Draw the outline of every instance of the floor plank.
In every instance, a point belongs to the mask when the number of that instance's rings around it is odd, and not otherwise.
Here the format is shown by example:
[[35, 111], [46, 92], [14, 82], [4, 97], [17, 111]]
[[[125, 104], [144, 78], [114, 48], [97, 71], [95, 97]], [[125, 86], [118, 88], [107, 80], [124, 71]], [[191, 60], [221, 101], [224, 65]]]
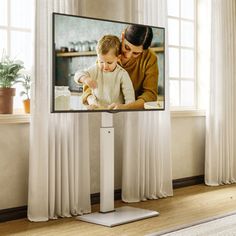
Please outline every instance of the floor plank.
[[[203, 219], [236, 211], [236, 184], [216, 187], [211, 187], [201, 184], [174, 190], [174, 197], [130, 204], [125, 204], [120, 201], [115, 202], [116, 207], [127, 205], [147, 209], [155, 210], [159, 212], [160, 216], [147, 219], [111, 228], [78, 221], [73, 218], [51, 220], [48, 222], [34, 223], [30, 222], [26, 219], [22, 219], [3, 223], [0, 224], [0, 235], [3, 236], [13, 235], [20, 236], [36, 236], [40, 235], [47, 236], [71, 236], [75, 235], [88, 236], [92, 235], [96, 236], [113, 235], [122, 235], [126, 236], [133, 235], [143, 235], [172, 228], [180, 225], [189, 224]], [[99, 210], [99, 205], [95, 205], [91, 208], [95, 211]]]

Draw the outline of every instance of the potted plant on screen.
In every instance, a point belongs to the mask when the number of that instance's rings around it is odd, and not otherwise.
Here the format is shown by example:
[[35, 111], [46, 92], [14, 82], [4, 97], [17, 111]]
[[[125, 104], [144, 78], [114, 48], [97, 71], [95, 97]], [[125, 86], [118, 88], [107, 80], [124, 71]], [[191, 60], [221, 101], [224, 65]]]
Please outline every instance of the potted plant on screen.
[[24, 97], [23, 101], [25, 113], [30, 113], [30, 91], [31, 83], [31, 79], [30, 75], [26, 74], [23, 74], [19, 82], [21, 83], [23, 89], [20, 94], [20, 96]]
[[18, 82], [22, 74], [21, 74], [20, 70], [24, 68], [23, 63], [22, 61], [18, 60], [13, 60], [11, 59], [7, 56], [3, 54], [3, 55], [0, 62], [0, 114], [12, 114], [13, 112], [13, 99], [15, 95], [15, 88], [13, 88], [13, 85]]

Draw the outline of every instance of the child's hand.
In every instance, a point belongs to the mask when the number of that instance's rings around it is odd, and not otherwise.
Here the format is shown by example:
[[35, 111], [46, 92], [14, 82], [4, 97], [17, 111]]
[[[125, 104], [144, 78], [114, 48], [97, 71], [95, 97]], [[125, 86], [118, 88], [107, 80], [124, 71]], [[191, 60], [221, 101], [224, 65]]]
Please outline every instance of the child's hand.
[[127, 109], [125, 105], [126, 104], [113, 103], [109, 105], [108, 108], [108, 109], [112, 110], [110, 109], [114, 110], [118, 110]]
[[117, 103], [113, 103], [109, 105], [108, 104], [108, 109], [111, 110], [115, 109], [119, 104]]
[[92, 90], [93, 89], [97, 88], [97, 82], [89, 77], [85, 77], [83, 80], [83, 84], [84, 82], [87, 86], [88, 84], [88, 88], [89, 86]]
[[87, 106], [87, 109], [90, 110], [94, 110], [99, 108], [99, 105], [97, 104], [91, 104]]

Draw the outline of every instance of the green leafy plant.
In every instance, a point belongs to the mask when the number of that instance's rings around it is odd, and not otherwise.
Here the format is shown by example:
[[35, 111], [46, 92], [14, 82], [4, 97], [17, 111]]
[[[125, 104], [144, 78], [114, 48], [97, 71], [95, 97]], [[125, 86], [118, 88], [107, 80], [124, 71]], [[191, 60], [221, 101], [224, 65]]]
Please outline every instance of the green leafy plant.
[[10, 88], [16, 83], [20, 81], [18, 80], [22, 75], [23, 74], [19, 71], [24, 68], [24, 64], [22, 61], [18, 60], [11, 60], [9, 56], [3, 55], [1, 60], [0, 63], [0, 87], [5, 88]]
[[30, 91], [31, 83], [31, 79], [30, 75], [26, 74], [23, 74], [20, 79], [19, 81], [21, 84], [23, 88], [23, 89], [20, 94], [20, 96], [26, 96], [26, 99], [30, 99]]

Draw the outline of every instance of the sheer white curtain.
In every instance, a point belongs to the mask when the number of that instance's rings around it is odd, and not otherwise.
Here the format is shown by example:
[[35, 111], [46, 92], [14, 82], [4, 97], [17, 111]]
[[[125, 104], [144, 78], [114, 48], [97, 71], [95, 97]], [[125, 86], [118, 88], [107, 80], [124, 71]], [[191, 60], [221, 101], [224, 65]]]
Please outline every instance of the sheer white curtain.
[[[124, 137], [124, 150], [123, 165], [122, 188], [122, 199], [126, 202], [136, 202], [141, 200], [163, 198], [161, 197], [173, 196], [172, 181], [172, 174], [171, 147], [170, 142], [171, 138], [170, 133], [170, 122], [169, 99], [168, 74], [166, 69], [165, 74], [165, 87], [166, 107], [166, 111], [147, 112], [126, 113], [124, 121], [125, 130]], [[166, 0], [139, 0], [135, 6], [136, 10], [134, 14], [138, 13], [138, 19], [139, 23], [167, 27], [167, 11]], [[167, 64], [165, 68], [169, 68]]]
[[32, 221], [43, 221], [61, 216], [66, 217], [91, 211], [90, 198], [90, 180], [88, 134], [88, 118], [86, 114], [50, 114], [50, 106], [52, 66], [52, 47], [52, 11], [63, 13], [74, 14], [78, 13], [79, 5], [79, 1], [75, 0], [35, 0], [35, 7], [36, 11], [35, 24], [35, 75], [32, 88], [32, 108], [30, 130], [30, 149], [29, 172], [28, 218]]
[[206, 151], [205, 174], [205, 182], [209, 185], [216, 185], [234, 183], [236, 182], [236, 91], [236, 10], [236, 0], [212, 0], [212, 17], [211, 62], [210, 98], [209, 108], [207, 116], [206, 127]]

